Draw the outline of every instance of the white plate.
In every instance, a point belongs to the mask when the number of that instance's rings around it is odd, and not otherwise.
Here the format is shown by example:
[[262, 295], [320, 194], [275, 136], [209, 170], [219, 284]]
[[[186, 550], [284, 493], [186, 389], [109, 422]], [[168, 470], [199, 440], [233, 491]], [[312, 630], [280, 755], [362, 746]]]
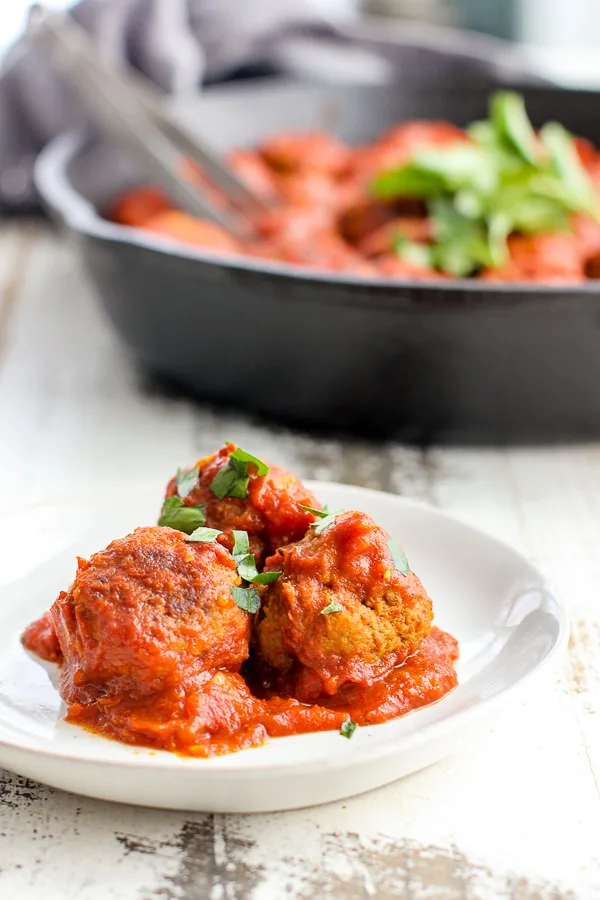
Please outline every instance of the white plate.
[[396, 496], [348, 486], [317, 483], [310, 485], [319, 498], [335, 507], [363, 509], [399, 540], [432, 597], [438, 625], [454, 634], [460, 642], [459, 688], [438, 703], [392, 722], [359, 729], [350, 741], [333, 732], [274, 739], [265, 746], [210, 760], [184, 758], [163, 752], [130, 747], [90, 734], [61, 720], [65, 709], [51, 680], [52, 666], [42, 666], [23, 650], [18, 639], [24, 627], [47, 608], [73, 578], [75, 554], [86, 556], [137, 526], [155, 521], [161, 487], [114, 490], [22, 510], [0, 519], [0, 765], [65, 790], [109, 800], [176, 809], [221, 812], [251, 812], [289, 809], [332, 801], [376, 788], [435, 762], [469, 738], [484, 718], [563, 648], [569, 635], [565, 612], [534, 567], [508, 547], [434, 509]]

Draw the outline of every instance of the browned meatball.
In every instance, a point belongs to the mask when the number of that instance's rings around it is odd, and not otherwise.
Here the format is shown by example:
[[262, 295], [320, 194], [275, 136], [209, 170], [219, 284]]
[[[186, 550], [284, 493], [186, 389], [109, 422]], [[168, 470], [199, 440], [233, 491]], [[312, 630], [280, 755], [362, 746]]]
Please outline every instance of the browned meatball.
[[[206, 525], [224, 531], [217, 540], [229, 549], [233, 547], [232, 530], [242, 530], [248, 532], [251, 552], [255, 554], [258, 564], [280, 545], [299, 540], [304, 534], [315, 517], [301, 507], [321, 508], [319, 502], [294, 474], [271, 464], [266, 475], [260, 475], [255, 465], [250, 463], [248, 467], [248, 479], [244, 497], [227, 495], [219, 496], [215, 493], [215, 479], [229, 467], [231, 455], [237, 450], [235, 443], [227, 443], [215, 454], [196, 462], [197, 484], [182, 500], [186, 506], [201, 506], [204, 512]], [[176, 478], [168, 483], [166, 494], [167, 498], [175, 496], [177, 492]]]
[[351, 511], [340, 514], [320, 535], [312, 528], [302, 541], [282, 548], [266, 562], [266, 570], [282, 570], [282, 575], [266, 592], [256, 631], [257, 650], [268, 665], [286, 676], [285, 680], [298, 700], [314, 701], [321, 693], [332, 695], [346, 682], [369, 684], [414, 653], [430, 629], [432, 618], [431, 602], [417, 576], [408, 570], [406, 575], [396, 568], [388, 544], [389, 535], [365, 513]]
[[181, 677], [211, 669], [238, 670], [249, 653], [249, 616], [235, 604], [230, 587], [238, 579], [234, 561], [226, 549], [215, 543], [191, 543], [182, 532], [162, 527], [145, 527], [111, 543], [106, 549], [93, 555], [89, 561], [81, 560], [73, 585], [68, 592], [62, 592], [50, 610], [64, 659], [61, 669], [61, 695], [69, 702], [90, 702], [107, 693], [132, 697], [144, 696], [179, 684]]

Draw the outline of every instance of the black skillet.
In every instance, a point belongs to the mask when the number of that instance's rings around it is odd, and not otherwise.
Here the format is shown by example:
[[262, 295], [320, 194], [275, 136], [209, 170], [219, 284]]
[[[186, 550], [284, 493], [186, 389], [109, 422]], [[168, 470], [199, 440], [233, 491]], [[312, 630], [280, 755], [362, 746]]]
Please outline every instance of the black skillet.
[[[140, 181], [139, 175], [106, 144], [69, 134], [58, 139], [43, 152], [37, 167], [37, 184], [44, 201], [72, 233], [109, 318], [146, 367], [192, 389], [199, 396], [305, 425], [333, 427], [412, 440], [505, 441], [574, 439], [600, 435], [600, 287], [598, 282], [569, 286], [489, 285], [474, 280], [431, 284], [316, 273], [282, 264], [217, 257], [105, 221], [99, 213], [119, 191]], [[212, 90], [177, 109], [211, 137], [220, 149], [255, 144], [270, 134], [290, 129], [326, 128], [352, 143], [364, 142], [405, 118], [444, 118], [462, 126], [485, 115], [488, 91], [399, 87], [264, 85], [249, 83]], [[600, 146], [599, 100], [592, 93], [545, 88], [525, 88], [527, 107], [535, 126], [553, 118]]]

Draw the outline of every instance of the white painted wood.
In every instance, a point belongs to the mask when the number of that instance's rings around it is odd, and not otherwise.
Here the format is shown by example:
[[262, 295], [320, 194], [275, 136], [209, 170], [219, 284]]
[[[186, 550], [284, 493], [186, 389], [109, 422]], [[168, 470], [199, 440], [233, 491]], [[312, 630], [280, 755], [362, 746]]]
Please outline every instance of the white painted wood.
[[[286, 814], [251, 816], [202, 816], [122, 807], [66, 795], [5, 773], [0, 775], [0, 897], [10, 900], [200, 900], [278, 900], [282, 898], [397, 898], [455, 900], [600, 898], [600, 445], [513, 449], [414, 448], [319, 439], [266, 429], [243, 418], [167, 398], [149, 388], [102, 318], [68, 248], [43, 228], [27, 239], [12, 226], [0, 231], [0, 505], [5, 506], [122, 480], [167, 477], [170, 471], [231, 438], [308, 476], [363, 484], [428, 500], [523, 550], [553, 581], [571, 607], [574, 625], [569, 657], [555, 677], [537, 685], [462, 753], [392, 786], [345, 803]], [[2, 319], [8, 277], [12, 293], [9, 314]]]

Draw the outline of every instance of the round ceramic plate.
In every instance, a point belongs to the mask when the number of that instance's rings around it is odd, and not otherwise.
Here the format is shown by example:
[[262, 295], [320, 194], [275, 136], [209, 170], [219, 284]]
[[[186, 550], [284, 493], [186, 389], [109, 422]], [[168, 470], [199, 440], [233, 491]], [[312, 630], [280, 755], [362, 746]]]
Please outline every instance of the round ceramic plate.
[[19, 636], [26, 625], [50, 606], [59, 591], [69, 586], [75, 571], [75, 555], [86, 556], [138, 526], [155, 521], [162, 489], [140, 488], [93, 494], [19, 511], [0, 519], [0, 545], [4, 557], [0, 571], [0, 765], [60, 788], [100, 798], [136, 804], [196, 811], [241, 812], [284, 810], [336, 800], [383, 785], [430, 764], [453, 751], [504, 700], [552, 659], [567, 641], [568, 627], [564, 610], [535, 568], [510, 548], [432, 508], [391, 495], [343, 485], [313, 483], [314, 494], [335, 508], [363, 509], [398, 539], [433, 600], [437, 624], [457, 637], [460, 643], [459, 688], [436, 704], [389, 723], [359, 729], [350, 741], [334, 731], [275, 739], [264, 746], [213, 759], [194, 759], [124, 745], [86, 732], [61, 720], [65, 709], [55, 687], [53, 666], [40, 664], [20, 647]]

